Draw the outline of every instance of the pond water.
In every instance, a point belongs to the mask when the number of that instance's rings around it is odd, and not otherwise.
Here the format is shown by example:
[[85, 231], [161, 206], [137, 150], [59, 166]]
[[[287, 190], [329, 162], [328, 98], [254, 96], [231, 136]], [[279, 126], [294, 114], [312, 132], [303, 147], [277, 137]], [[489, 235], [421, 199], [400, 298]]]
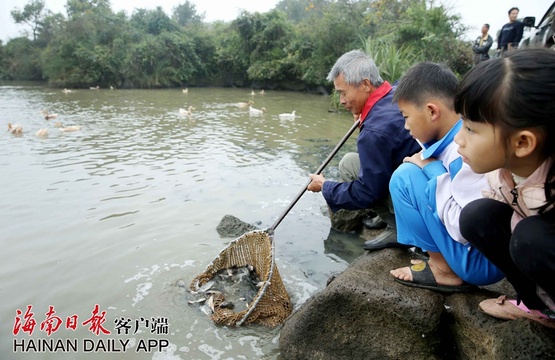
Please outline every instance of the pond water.
[[[299, 93], [270, 91], [252, 96], [249, 89], [190, 88], [187, 95], [180, 90], [77, 90], [67, 93], [38, 84], [0, 84], [0, 125], [6, 129], [8, 122], [23, 125], [23, 134], [18, 137], [5, 130], [0, 132], [0, 186], [3, 192], [0, 210], [0, 322], [0, 358], [6, 359], [279, 359], [279, 329], [251, 325], [239, 328], [216, 326], [208, 317], [185, 301], [188, 294], [176, 284], [181, 280], [188, 285], [232, 239], [219, 236], [215, 228], [226, 213], [263, 228], [270, 227], [353, 123], [349, 113], [329, 113], [329, 97]], [[321, 195], [306, 192], [275, 231], [276, 264], [296, 309], [324, 286], [329, 276], [343, 270], [362, 250], [362, 239], [331, 231], [329, 219], [321, 212], [326, 205]], [[336, 178], [338, 161], [345, 152], [355, 150], [355, 133], [324, 172], [325, 176]], [[262, 116], [253, 116], [233, 104], [254, 99], [254, 107], [268, 109]], [[45, 319], [50, 308], [61, 321], [59, 328], [48, 337]], [[45, 339], [69, 352], [40, 352], [39, 343]], [[54, 123], [83, 126], [78, 132], [62, 132]], [[147, 343], [162, 344], [165, 339], [169, 345], [162, 350], [144, 347]], [[278, 114], [296, 111], [296, 119], [280, 120]], [[49, 135], [43, 139], [34, 135], [40, 128], [48, 128]], [[181, 115], [179, 109], [195, 106], [191, 116]], [[57, 114], [57, 118], [45, 121], [42, 110]], [[77, 342], [77, 354], [66, 342]], [[30, 325], [29, 319], [37, 321], [31, 336]], [[25, 317], [29, 304], [33, 316]]]

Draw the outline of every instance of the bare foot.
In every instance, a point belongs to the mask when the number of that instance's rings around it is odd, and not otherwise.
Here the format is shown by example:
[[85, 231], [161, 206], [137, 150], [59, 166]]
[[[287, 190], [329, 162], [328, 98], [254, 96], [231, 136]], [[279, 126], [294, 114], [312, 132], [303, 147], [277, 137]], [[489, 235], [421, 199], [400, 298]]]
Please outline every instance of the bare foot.
[[[430, 253], [430, 260], [428, 260], [428, 265], [433, 274], [436, 281], [438, 285], [458, 286], [463, 284], [464, 282], [461, 278], [456, 275], [446, 263], [442, 267], [442, 269], [436, 265], [433, 259], [434, 255], [433, 257]], [[390, 274], [397, 278], [401, 280], [408, 281], [412, 281], [413, 279], [410, 267], [404, 267], [396, 269], [390, 271]], [[418, 266], [419, 264], [423, 264], [423, 260], [411, 260], [411, 264]]]

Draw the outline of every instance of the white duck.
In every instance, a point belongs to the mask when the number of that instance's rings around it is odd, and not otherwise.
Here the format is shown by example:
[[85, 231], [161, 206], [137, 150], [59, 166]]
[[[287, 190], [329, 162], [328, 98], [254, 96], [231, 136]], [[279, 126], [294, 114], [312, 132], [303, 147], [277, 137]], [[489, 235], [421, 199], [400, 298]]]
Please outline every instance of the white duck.
[[265, 93], [264, 89], [263, 89], [261, 90], [260, 90], [259, 94], [262, 95], [266, 94]]
[[48, 129], [46, 128], [42, 128], [37, 131], [35, 135], [42, 138], [47, 137], [49, 133], [48, 134]]
[[294, 119], [296, 117], [296, 113], [295, 110], [291, 112], [293, 113], [282, 113], [278, 115], [279, 118], [283, 120], [287, 120]]
[[266, 112], [266, 108], [264, 107], [263, 107], [260, 109], [253, 108], [252, 106], [249, 106], [249, 111], [250, 115], [256, 116], [263, 115], [264, 112]]
[[188, 94], [188, 88], [184, 89], [182, 89], [182, 93], [184, 94]]
[[23, 129], [21, 125], [13, 125], [10, 123], [8, 123], [8, 131], [12, 133], [14, 135], [20, 135], [23, 133]]
[[96, 87], [89, 87], [90, 90], [97, 90], [101, 88], [97, 85]]
[[250, 94], [251, 96], [255, 96], [255, 93], [253, 89]]
[[60, 131], [65, 132], [72, 132], [81, 130], [82, 126], [72, 125], [74, 126], [69, 126], [59, 127]]
[[254, 104], [254, 101], [252, 100], [247, 101], [249, 102], [239, 102], [234, 105], [238, 108], [245, 108], [249, 107]]
[[179, 114], [182, 116], [190, 116], [192, 115], [192, 111], [196, 109], [192, 106], [189, 106], [187, 110], [182, 108], [179, 109]]
[[52, 114], [48, 113], [48, 111], [47, 110], [43, 110], [42, 112], [46, 121], [47, 120], [53, 119], [57, 117], [57, 114]]
[[65, 88], [61, 91], [65, 94], [72, 93], [72, 90], [70, 89]]

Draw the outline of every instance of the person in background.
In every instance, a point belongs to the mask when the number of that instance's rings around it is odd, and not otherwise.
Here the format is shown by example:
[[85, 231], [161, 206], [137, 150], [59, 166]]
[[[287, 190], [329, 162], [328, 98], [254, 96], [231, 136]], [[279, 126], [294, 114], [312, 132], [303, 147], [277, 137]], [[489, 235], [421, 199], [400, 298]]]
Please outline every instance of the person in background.
[[360, 50], [353, 50], [342, 55], [336, 62], [327, 77], [328, 81], [333, 81], [336, 90], [339, 94], [341, 104], [353, 114], [354, 118], [362, 121], [357, 142], [358, 153], [348, 153], [342, 159], [339, 165], [339, 170], [342, 182], [326, 180], [322, 175], [310, 174], [311, 182], [306, 189], [313, 192], [321, 191], [332, 213], [342, 209], [350, 210], [371, 209], [387, 224], [386, 229], [374, 239], [369, 240], [363, 245], [366, 250], [373, 250], [389, 247], [407, 247], [397, 242], [395, 218], [388, 189], [389, 181], [392, 173], [402, 162], [404, 157], [412, 155], [420, 149], [419, 145], [404, 128], [404, 120], [396, 104], [392, 103], [395, 88], [381, 78], [377, 66], [367, 54]]
[[475, 54], [474, 59], [475, 65], [483, 61], [490, 59], [490, 57], [488, 53], [493, 43], [493, 38], [488, 34], [489, 28], [490, 30], [490, 25], [486, 23], [482, 26], [481, 30], [481, 34], [475, 41], [473, 45], [472, 49]]
[[524, 26], [521, 21], [516, 21], [520, 10], [516, 7], [512, 7], [508, 12], [509, 16], [509, 22], [503, 26], [499, 34], [498, 39], [498, 47], [497, 49], [503, 57], [508, 50], [517, 49], [523, 35]]
[[397, 282], [409, 286], [450, 293], [471, 290], [474, 285], [488, 285], [501, 280], [504, 276], [493, 264], [461, 235], [459, 229], [459, 214], [466, 204], [482, 196], [482, 190], [487, 188], [487, 182], [484, 175], [474, 173], [457, 152], [458, 147], [453, 140], [462, 125], [462, 120], [454, 108], [454, 97], [458, 82], [457, 76], [445, 65], [428, 62], [421, 62], [411, 67], [400, 80], [394, 98], [406, 121], [405, 128], [417, 139], [423, 143], [425, 150], [405, 159], [393, 174], [389, 186], [396, 214], [398, 237], [400, 243], [420, 248], [428, 253], [429, 260], [412, 260], [410, 266], [395, 269], [390, 272]]
[[522, 49], [480, 64], [469, 71], [459, 86], [455, 100], [455, 110], [463, 115], [464, 127], [455, 138], [464, 161], [476, 172], [486, 174], [491, 188], [484, 193], [484, 197], [469, 203], [462, 211], [460, 217], [460, 227], [462, 235], [502, 271], [517, 293], [517, 299], [510, 300], [503, 296], [482, 301], [479, 306], [486, 314], [503, 319], [528, 318], [555, 329], [555, 123], [553, 115], [555, 111], [555, 51], [547, 49]]

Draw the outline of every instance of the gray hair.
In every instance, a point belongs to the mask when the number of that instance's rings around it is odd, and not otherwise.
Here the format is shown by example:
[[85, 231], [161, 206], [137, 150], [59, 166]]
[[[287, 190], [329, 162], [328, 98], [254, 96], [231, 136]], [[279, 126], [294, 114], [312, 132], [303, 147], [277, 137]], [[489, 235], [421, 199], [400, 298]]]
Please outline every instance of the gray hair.
[[327, 81], [333, 81], [341, 74], [343, 74], [346, 83], [350, 85], [360, 85], [364, 79], [368, 79], [373, 86], [377, 87], [381, 86], [384, 82], [379, 73], [377, 66], [370, 56], [360, 50], [352, 50], [342, 55], [336, 62], [327, 76]]

